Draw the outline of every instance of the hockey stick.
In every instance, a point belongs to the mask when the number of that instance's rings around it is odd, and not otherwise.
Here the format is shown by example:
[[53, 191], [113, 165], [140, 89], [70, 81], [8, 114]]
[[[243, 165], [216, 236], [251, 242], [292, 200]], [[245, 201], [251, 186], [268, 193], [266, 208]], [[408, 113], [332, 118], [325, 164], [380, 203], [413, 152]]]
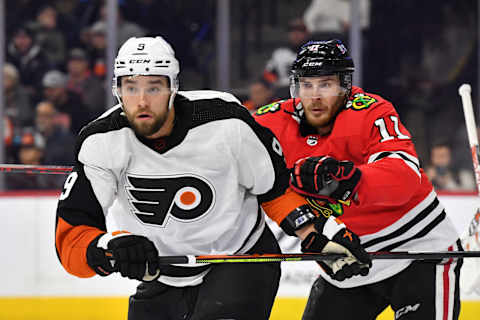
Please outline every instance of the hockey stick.
[[17, 173], [40, 174], [68, 174], [72, 171], [73, 167], [67, 166], [58, 166], [46, 165], [42, 166], [32, 165], [10, 164], [0, 164], [0, 172], [9, 173]]
[[477, 131], [473, 109], [471, 95], [471, 86], [468, 84], [463, 84], [459, 87], [458, 91], [461, 98], [463, 107], [466, 126], [468, 137], [472, 158], [477, 188], [478, 192], [480, 196], [480, 168], [479, 164], [480, 152]]
[[[158, 261], [161, 265], [168, 264], [187, 264], [189, 265], [211, 263], [257, 263], [280, 262], [316, 261], [334, 260], [346, 256], [342, 254], [338, 254], [292, 253], [290, 254], [260, 254], [220, 255], [205, 255], [161, 256]], [[480, 258], [480, 251], [446, 251], [444, 252], [370, 252], [369, 254], [372, 259], [404, 259], [411, 260], [433, 260], [449, 258]]]
[[[480, 167], [479, 163], [480, 153], [477, 131], [473, 110], [473, 106], [471, 96], [471, 86], [468, 84], [462, 84], [459, 88], [459, 95], [461, 96], [469, 142], [471, 150], [473, 164], [477, 189], [480, 196]], [[480, 249], [480, 209], [478, 209], [470, 224], [465, 236], [461, 239], [463, 244], [467, 251], [470, 250]], [[476, 292], [480, 295], [480, 275], [477, 275], [476, 279], [472, 280], [470, 287], [467, 292]], [[480, 267], [480, 265], [477, 261], [476, 267]]]

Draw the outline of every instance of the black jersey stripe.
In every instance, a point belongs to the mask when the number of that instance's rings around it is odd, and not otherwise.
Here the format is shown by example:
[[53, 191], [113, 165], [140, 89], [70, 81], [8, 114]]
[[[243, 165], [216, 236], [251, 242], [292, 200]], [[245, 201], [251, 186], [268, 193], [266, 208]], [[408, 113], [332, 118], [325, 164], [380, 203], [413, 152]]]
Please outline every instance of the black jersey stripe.
[[370, 247], [379, 243], [393, 239], [403, 234], [412, 228], [428, 216], [432, 212], [436, 209], [439, 204], [439, 200], [436, 196], [435, 199], [423, 210], [410, 221], [402, 226], [398, 229], [384, 236], [378, 237], [364, 243], [362, 245], [366, 248]]
[[403, 154], [401, 153], [394, 153], [398, 155], [406, 161], [410, 162], [411, 163], [419, 170], [420, 170], [420, 166], [415, 162], [410, 159]]
[[371, 162], [374, 162], [382, 159], [386, 157], [387, 157], [393, 153], [391, 152], [383, 152], [376, 156], [375, 159]]
[[261, 221], [262, 221], [262, 213], [260, 205], [259, 204], [257, 214], [257, 218], [255, 224], [248, 235], [245, 239], [240, 247], [240, 249], [235, 253], [239, 253], [244, 247], [248, 242], [254, 233], [259, 229]]
[[374, 162], [380, 160], [389, 156], [393, 154], [395, 154], [401, 157], [402, 159], [411, 163], [419, 170], [420, 170], [420, 168], [418, 164], [414, 161], [410, 159], [402, 153], [396, 152], [384, 151], [386, 152], [382, 152], [378, 155], [375, 158], [372, 162]]
[[72, 226], [83, 225], [93, 226], [103, 231], [107, 231], [103, 209], [96, 196], [89, 179], [87, 178], [82, 164], [77, 164], [71, 174], [76, 174], [77, 178], [76, 182], [73, 185], [68, 198], [58, 201], [57, 210], [57, 223], [59, 216]]
[[418, 239], [424, 236], [428, 233], [439, 224], [446, 218], [446, 213], [444, 209], [441, 214], [438, 216], [431, 222], [425, 227], [416, 234], [408, 238], [398, 242], [389, 245], [378, 250], [379, 251], [390, 251], [406, 243], [415, 239]]

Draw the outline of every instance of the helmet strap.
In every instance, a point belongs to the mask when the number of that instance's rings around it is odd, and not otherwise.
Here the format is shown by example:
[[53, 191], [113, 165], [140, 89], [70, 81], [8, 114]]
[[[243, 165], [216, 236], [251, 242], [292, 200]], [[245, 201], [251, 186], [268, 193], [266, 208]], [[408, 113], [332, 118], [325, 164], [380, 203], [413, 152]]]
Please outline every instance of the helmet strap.
[[170, 97], [169, 98], [168, 107], [168, 111], [170, 111], [173, 105], [174, 99], [177, 92], [177, 89], [172, 88], [171, 91]]

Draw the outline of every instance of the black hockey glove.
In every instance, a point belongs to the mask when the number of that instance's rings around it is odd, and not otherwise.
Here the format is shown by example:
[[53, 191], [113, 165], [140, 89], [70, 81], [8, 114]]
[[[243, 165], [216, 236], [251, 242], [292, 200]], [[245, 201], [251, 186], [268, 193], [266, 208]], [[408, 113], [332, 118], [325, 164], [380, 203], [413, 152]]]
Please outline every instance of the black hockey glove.
[[147, 238], [143, 236], [135, 235], [125, 232], [114, 232], [101, 235], [91, 242], [87, 249], [87, 263], [96, 273], [102, 276], [106, 276], [114, 272], [120, 272], [122, 276], [142, 281], [152, 281], [157, 279], [160, 274], [158, 259], [158, 252], [154, 244]]
[[341, 281], [356, 275], [367, 275], [372, 264], [371, 259], [368, 254], [361, 245], [358, 236], [348, 229], [338, 218], [330, 217], [327, 219], [317, 219], [314, 225], [316, 232], [312, 232], [302, 241], [301, 246], [302, 252], [311, 253], [328, 253], [345, 254], [346, 257], [328, 261], [319, 261], [317, 262], [328, 275], [334, 280]]
[[319, 157], [314, 157], [304, 158], [297, 160], [292, 169], [291, 182], [291, 187], [297, 192], [306, 196], [319, 199], [332, 201], [334, 202], [339, 200], [346, 201], [355, 195], [361, 176], [361, 171], [350, 161], [340, 161], [328, 156], [323, 156]]

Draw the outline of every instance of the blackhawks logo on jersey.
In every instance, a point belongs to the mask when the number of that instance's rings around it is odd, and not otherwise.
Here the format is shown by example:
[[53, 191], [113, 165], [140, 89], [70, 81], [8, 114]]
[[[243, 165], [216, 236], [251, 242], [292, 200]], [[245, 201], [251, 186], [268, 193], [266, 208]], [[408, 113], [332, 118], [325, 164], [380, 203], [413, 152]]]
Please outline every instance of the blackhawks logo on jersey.
[[353, 96], [353, 99], [348, 101], [346, 107], [347, 108], [351, 108], [355, 110], [360, 110], [365, 109], [369, 107], [377, 101], [376, 99], [370, 96], [363, 93], [358, 93]]
[[284, 100], [276, 102], [258, 108], [255, 114], [258, 115], [262, 115], [268, 113], [273, 113], [278, 111], [279, 109], [280, 111], [280, 106], [281, 104]]
[[[313, 209], [326, 218], [330, 217], [332, 215], [336, 217], [343, 215], [343, 207], [342, 203], [332, 203], [325, 201], [309, 198], [307, 198], [307, 201]], [[347, 204], [345, 205], [349, 205], [349, 203]]]

